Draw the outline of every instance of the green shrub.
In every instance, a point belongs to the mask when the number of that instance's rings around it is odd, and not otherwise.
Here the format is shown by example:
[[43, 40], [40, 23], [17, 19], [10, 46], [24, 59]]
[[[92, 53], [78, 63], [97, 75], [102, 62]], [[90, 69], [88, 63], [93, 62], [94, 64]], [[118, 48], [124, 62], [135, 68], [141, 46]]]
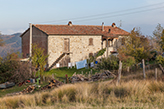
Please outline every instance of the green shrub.
[[0, 83], [3, 83], [7, 81], [12, 81], [16, 83], [23, 82], [25, 80], [29, 79], [30, 75], [29, 69], [28, 65], [29, 66], [27, 62], [20, 62], [18, 57], [19, 53], [13, 53], [9, 54], [4, 58], [0, 60]]
[[18, 57], [16, 53], [11, 53], [13, 54], [7, 54], [7, 56], [2, 59], [1, 57], [0, 62], [0, 83], [6, 82], [6, 81], [10, 80], [10, 79], [12, 75], [11, 71], [12, 73], [16, 68], [17, 70], [18, 64], [17, 59]]
[[106, 50], [106, 48], [100, 50], [94, 55], [90, 55], [88, 61], [90, 63], [96, 60], [98, 57], [103, 55]]
[[116, 56], [112, 55], [106, 58], [102, 58], [101, 62], [99, 63], [98, 64], [98, 69], [112, 70], [117, 70], [119, 66], [119, 60]]
[[127, 57], [127, 58], [122, 61], [123, 65], [124, 68], [129, 67], [135, 64], [135, 60], [134, 57], [128, 56]]
[[158, 55], [156, 59], [157, 63], [158, 63], [162, 65], [163, 67], [164, 65], [164, 56], [163, 58], [160, 54], [159, 57]]
[[102, 56], [106, 50], [106, 48], [103, 48], [105, 49], [101, 49], [100, 52], [99, 50], [96, 56], [97, 57]]

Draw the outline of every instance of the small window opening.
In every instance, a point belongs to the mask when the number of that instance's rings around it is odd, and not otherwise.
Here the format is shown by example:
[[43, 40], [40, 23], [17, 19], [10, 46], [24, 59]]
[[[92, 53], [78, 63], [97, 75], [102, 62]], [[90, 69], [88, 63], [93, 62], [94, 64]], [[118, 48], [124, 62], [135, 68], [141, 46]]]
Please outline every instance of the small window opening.
[[93, 45], [93, 38], [89, 38], [89, 45]]

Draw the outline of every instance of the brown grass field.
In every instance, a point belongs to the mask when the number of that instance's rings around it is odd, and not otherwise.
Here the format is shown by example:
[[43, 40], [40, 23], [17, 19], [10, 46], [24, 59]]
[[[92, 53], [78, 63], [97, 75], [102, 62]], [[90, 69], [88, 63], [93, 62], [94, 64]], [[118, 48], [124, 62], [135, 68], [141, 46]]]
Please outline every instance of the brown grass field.
[[[93, 109], [127, 109], [163, 109], [164, 105], [164, 82], [160, 79], [156, 82], [153, 77], [151, 80], [148, 75], [146, 81], [144, 80], [140, 77], [142, 73], [138, 73], [138, 78], [136, 74], [134, 78], [128, 76], [122, 77], [121, 83], [117, 86], [116, 87], [115, 82], [110, 82], [113, 80], [106, 81], [102, 81], [90, 83], [86, 82], [73, 84], [67, 84], [55, 89], [51, 90], [52, 91], [39, 92], [32, 94], [21, 95], [15, 96], [8, 96], [1, 98], [0, 99], [0, 109], [16, 109], [14, 108], [23, 109]], [[149, 75], [153, 75], [153, 71], [148, 73], [150, 74]], [[162, 78], [160, 74], [159, 73], [158, 78]]]

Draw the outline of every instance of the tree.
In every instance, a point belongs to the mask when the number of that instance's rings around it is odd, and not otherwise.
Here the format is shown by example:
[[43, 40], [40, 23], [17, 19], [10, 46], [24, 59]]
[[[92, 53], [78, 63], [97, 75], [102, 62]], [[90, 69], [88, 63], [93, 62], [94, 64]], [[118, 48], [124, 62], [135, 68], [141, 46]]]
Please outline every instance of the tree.
[[158, 55], [156, 59], [157, 63], [158, 63], [162, 65], [163, 67], [164, 65], [164, 56], [163, 58], [160, 54], [159, 57]]
[[[4, 43], [2, 38], [0, 36], [0, 46], [4, 46], [5, 43]], [[0, 34], [1, 36], [1, 32]]]
[[159, 24], [155, 27], [157, 28], [153, 31], [152, 41], [152, 43], [154, 50], [156, 50], [158, 52], [163, 52], [162, 47], [162, 41], [161, 36], [162, 38], [163, 26], [162, 28], [161, 24]]
[[[39, 47], [38, 46], [37, 44], [33, 44], [32, 47], [32, 54], [31, 61], [32, 59], [32, 64], [36, 69], [40, 71], [40, 75], [42, 78], [42, 74], [44, 71], [44, 66], [46, 65], [48, 56], [47, 54], [44, 54], [44, 49]], [[35, 74], [34, 75], [35, 77]]]
[[[151, 58], [151, 48], [152, 48], [148, 39], [148, 38], [141, 34], [139, 29], [133, 28], [133, 29], [130, 34], [128, 38], [127, 36], [125, 39], [125, 41], [124, 45], [120, 46], [118, 50], [119, 55], [119, 59], [123, 61], [123, 62], [126, 61], [126, 58], [121, 58], [124, 57], [128, 57], [130, 63], [132, 63], [137, 62], [137, 63], [141, 62], [142, 59], [147, 59]], [[134, 58], [135, 60], [132, 59]]]
[[119, 52], [119, 59], [123, 64], [123, 68], [126, 68], [131, 66], [135, 64], [135, 60], [134, 57], [130, 56], [126, 56], [125, 53], [123, 53]]
[[[161, 37], [160, 46], [162, 50], [162, 52], [161, 53], [164, 51], [164, 30], [163, 28], [162, 33], [159, 33], [159, 34], [160, 39]], [[163, 66], [164, 66], [164, 57], [162, 56], [160, 55], [162, 54], [159, 55], [157, 56], [156, 61]]]
[[164, 28], [161, 34], [161, 41], [162, 39], [161, 44], [162, 50], [164, 51]]
[[0, 61], [0, 83], [3, 83], [7, 81], [12, 81], [16, 83], [19, 83], [24, 81], [30, 78], [31, 76], [29, 72], [29, 68], [27, 67], [29, 63], [27, 62], [23, 62], [19, 61], [19, 57], [20, 53], [18, 52], [16, 53], [10, 53], [9, 55], [9, 52], [6, 56], [6, 57], [0, 59], [1, 63]]

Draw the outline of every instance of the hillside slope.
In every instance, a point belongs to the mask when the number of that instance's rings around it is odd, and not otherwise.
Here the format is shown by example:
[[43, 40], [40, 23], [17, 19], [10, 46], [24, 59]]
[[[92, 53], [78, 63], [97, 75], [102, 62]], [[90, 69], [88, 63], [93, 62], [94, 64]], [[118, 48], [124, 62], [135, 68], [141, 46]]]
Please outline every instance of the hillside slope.
[[3, 40], [5, 43], [6, 44], [2, 47], [0, 47], [0, 56], [2, 57], [6, 56], [7, 53], [16, 52], [20, 52], [21, 54], [21, 36], [20, 38], [21, 33], [14, 33], [16, 34], [8, 35], [0, 35], [0, 36]]

